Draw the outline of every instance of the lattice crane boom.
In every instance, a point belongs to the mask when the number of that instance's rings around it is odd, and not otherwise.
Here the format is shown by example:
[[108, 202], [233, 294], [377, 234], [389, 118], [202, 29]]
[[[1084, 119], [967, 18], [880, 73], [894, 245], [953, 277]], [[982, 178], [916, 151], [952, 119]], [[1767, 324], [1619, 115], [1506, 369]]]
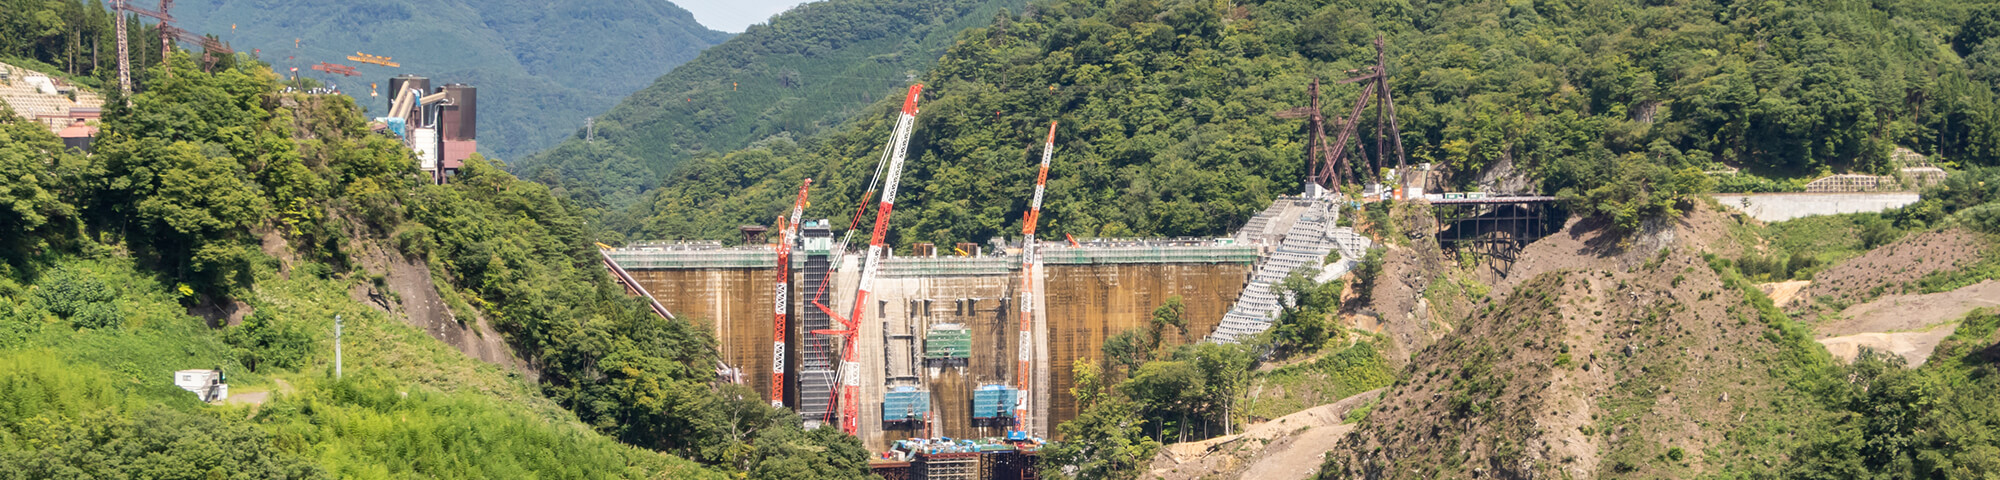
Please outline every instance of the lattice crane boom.
[[1022, 292], [1017, 371], [1017, 401], [1015, 407], [1015, 431], [1026, 432], [1031, 429], [1028, 417], [1032, 372], [1033, 332], [1034, 270], [1036, 250], [1035, 235], [1054, 147], [1053, 143], [1057, 122], [1051, 121], [1029, 209], [1024, 218], [1022, 256], [1023, 265]]
[[777, 259], [776, 300], [775, 304], [773, 366], [770, 393], [770, 399], [772, 407], [782, 407], [784, 395], [784, 375], [786, 359], [787, 318], [790, 271], [789, 271], [791, 250], [796, 238], [803, 211], [807, 204], [807, 192], [813, 180], [807, 178], [803, 182], [788, 221], [779, 223], [779, 242], [776, 247]]
[[897, 191], [913, 126], [922, 84], [911, 85], [891, 140], [891, 155], [885, 174], [877, 215], [857, 287], [852, 313], [844, 319], [815, 298], [814, 306], [842, 325], [842, 330], [820, 330], [812, 333], [839, 336], [843, 339], [842, 354], [839, 375], [842, 384], [839, 402], [841, 429], [852, 436], [858, 433], [860, 368], [856, 352], [860, 319], [863, 315], [873, 281], [879, 268], [889, 219]]

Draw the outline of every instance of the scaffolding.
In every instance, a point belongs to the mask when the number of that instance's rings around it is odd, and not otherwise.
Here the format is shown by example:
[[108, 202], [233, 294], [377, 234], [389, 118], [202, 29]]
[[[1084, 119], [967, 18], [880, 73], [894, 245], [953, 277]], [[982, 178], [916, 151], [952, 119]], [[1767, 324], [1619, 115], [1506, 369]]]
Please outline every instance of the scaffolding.
[[899, 386], [886, 393], [881, 409], [882, 418], [886, 428], [921, 428], [930, 412], [930, 393], [913, 386]]
[[1484, 256], [1511, 264], [1520, 249], [1560, 228], [1560, 219], [1554, 207], [1556, 198], [1546, 196], [1452, 198], [1448, 196], [1444, 199], [1432, 201], [1436, 237], [1441, 245], [1465, 253]]
[[980, 386], [974, 393], [972, 414], [975, 425], [996, 426], [1003, 426], [1011, 423], [1014, 404], [1018, 396], [1018, 389], [1002, 384], [989, 384]]
[[924, 345], [924, 359], [927, 367], [957, 366], [966, 366], [971, 356], [972, 331], [959, 324], [938, 324], [930, 327], [925, 336]]
[[715, 244], [700, 243], [696, 244], [662, 244], [640, 245], [612, 250], [606, 253], [620, 265], [629, 270], [662, 269], [756, 268], [774, 268], [776, 264], [776, 252], [766, 246], [740, 247], [721, 247]]
[[1203, 244], [1179, 244], [1167, 243], [1118, 246], [1090, 246], [1053, 248], [1037, 251], [1044, 265], [1136, 264], [1187, 263], [1215, 264], [1220, 263], [1254, 263], [1259, 259], [1256, 246], [1217, 242], [1208, 242]]
[[981, 454], [976, 452], [961, 452], [957, 453], [940, 453], [919, 455], [916, 465], [918, 472], [914, 477], [929, 480], [974, 480], [979, 478], [981, 467]]
[[817, 426], [822, 422], [829, 421], [835, 389], [837, 353], [829, 336], [806, 333], [832, 328], [832, 322], [825, 312], [814, 308], [805, 308], [816, 294], [833, 295], [829, 283], [832, 258], [831, 251], [831, 233], [823, 220], [817, 223], [809, 223], [802, 232], [806, 254], [802, 263], [795, 268], [800, 274], [798, 301], [794, 305], [801, 310], [796, 332], [799, 337], [800, 360], [796, 377], [798, 398], [794, 404], [807, 427]]

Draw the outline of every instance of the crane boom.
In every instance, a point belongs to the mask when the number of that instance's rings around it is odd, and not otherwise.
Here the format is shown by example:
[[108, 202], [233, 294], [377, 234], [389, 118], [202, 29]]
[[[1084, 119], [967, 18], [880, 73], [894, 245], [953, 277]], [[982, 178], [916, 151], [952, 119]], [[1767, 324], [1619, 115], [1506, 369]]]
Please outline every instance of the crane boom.
[[795, 241], [803, 210], [807, 204], [807, 192], [813, 180], [806, 178], [800, 189], [788, 222], [779, 223], [780, 241], [776, 247], [777, 259], [777, 272], [775, 302], [773, 365], [770, 395], [770, 399], [772, 407], [782, 407], [784, 395], [784, 376], [786, 357], [787, 320], [789, 284], [789, 271], [791, 247]]
[[922, 85], [914, 84], [910, 88], [891, 140], [891, 156], [888, 163], [877, 215], [866, 256], [862, 259], [863, 267], [857, 288], [851, 315], [843, 318], [816, 299], [815, 306], [841, 324], [842, 330], [818, 330], [816, 334], [838, 335], [843, 338], [842, 355], [839, 374], [842, 383], [839, 401], [842, 431], [852, 436], [858, 433], [859, 408], [858, 401], [860, 369], [856, 349], [860, 319], [863, 315], [872, 283], [879, 267], [887, 228], [914, 123], [914, 117], [918, 112], [917, 105]]
[[1057, 121], [1051, 121], [1030, 207], [1024, 218], [1022, 256], [1023, 264], [1021, 313], [1019, 338], [1017, 376], [1018, 395], [1015, 410], [1016, 431], [1026, 432], [1031, 429], [1027, 418], [1030, 386], [1032, 376], [1031, 359], [1033, 348], [1032, 334], [1034, 299], [1035, 234], [1054, 146], [1053, 142]]

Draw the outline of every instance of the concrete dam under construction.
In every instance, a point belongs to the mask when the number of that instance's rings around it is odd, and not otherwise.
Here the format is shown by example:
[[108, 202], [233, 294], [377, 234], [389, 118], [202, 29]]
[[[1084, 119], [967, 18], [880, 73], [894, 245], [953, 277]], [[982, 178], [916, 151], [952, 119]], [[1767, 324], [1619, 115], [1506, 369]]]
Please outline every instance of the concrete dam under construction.
[[[939, 437], [982, 438], [1023, 431], [1045, 436], [1078, 413], [1071, 395], [1071, 365], [1080, 360], [1102, 361], [1101, 347], [1109, 336], [1148, 324], [1155, 308], [1179, 295], [1189, 338], [1231, 342], [1266, 330], [1280, 307], [1271, 286], [1301, 267], [1323, 267], [1322, 282], [1350, 270], [1368, 247], [1368, 239], [1335, 224], [1343, 201], [1282, 196], [1230, 238], [1105, 240], [1037, 243], [1032, 268], [1024, 268], [1019, 244], [964, 256], [917, 255], [880, 258], [861, 318], [852, 319], [857, 378], [841, 379], [842, 336], [829, 334], [843, 324], [814, 304], [852, 306], [866, 253], [848, 252], [823, 220], [804, 222], [792, 244], [782, 290], [779, 286], [780, 248], [774, 244], [728, 247], [712, 244], [637, 244], [605, 253], [674, 317], [710, 328], [717, 337], [723, 377], [745, 384], [801, 414], [809, 426], [836, 424], [842, 383], [859, 386], [857, 436], [873, 451], [887, 451], [898, 439]], [[1024, 301], [1031, 334], [1021, 338]], [[779, 333], [777, 314], [790, 319]]]

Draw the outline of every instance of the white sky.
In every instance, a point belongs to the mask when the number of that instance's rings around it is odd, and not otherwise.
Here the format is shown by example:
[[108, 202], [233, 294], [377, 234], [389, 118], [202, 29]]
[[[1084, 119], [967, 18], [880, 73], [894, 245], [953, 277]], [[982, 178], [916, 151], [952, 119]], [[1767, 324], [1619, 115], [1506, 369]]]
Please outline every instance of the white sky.
[[765, 23], [772, 16], [809, 0], [670, 0], [675, 4], [691, 12], [698, 22], [710, 29], [733, 33], [742, 33], [750, 24]]

